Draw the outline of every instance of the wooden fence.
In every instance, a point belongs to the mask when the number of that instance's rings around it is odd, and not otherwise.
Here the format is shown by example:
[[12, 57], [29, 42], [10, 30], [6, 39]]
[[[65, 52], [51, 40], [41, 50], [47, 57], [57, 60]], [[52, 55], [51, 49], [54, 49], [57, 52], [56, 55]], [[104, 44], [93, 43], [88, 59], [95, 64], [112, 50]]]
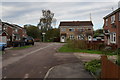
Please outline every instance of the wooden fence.
[[102, 63], [102, 68], [101, 75], [101, 79], [108, 80], [120, 80], [120, 66], [119, 66], [111, 61], [107, 59], [107, 56], [103, 56], [101, 57]]

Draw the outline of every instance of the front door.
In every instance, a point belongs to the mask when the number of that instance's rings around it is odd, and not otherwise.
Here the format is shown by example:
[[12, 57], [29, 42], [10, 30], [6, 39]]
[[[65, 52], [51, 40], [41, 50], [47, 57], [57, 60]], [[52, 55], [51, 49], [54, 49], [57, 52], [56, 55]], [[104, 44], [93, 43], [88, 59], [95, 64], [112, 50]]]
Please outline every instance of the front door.
[[65, 42], [65, 36], [61, 36], [61, 42]]

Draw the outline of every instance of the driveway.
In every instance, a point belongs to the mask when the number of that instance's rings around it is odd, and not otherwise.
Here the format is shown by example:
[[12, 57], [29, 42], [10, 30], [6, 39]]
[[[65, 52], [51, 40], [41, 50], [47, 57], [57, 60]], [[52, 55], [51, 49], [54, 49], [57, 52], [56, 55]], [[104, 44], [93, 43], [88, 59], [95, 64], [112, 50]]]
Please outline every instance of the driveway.
[[64, 44], [60, 43], [34, 43], [36, 44], [32, 47], [26, 49], [18, 50], [6, 50], [4, 55], [3, 56], [3, 66], [2, 71], [3, 69], [2, 74], [3, 74], [2, 77], [5, 78], [44, 78], [45, 76], [45, 75], [50, 68], [58, 65], [69, 63], [81, 63], [81, 61], [77, 58], [75, 57], [73, 53], [58, 53], [56, 52], [58, 48], [59, 48]]

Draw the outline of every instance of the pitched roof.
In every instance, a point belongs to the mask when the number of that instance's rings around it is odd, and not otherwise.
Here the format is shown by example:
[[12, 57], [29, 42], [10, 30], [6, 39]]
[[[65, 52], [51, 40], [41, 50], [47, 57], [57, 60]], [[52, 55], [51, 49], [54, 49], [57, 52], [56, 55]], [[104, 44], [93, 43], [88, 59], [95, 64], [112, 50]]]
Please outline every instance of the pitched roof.
[[21, 28], [23, 29], [24, 28], [20, 26], [15, 24], [11, 24], [6, 22], [2, 22], [2, 26], [4, 26], [6, 24], [12, 27], [16, 27]]
[[64, 21], [59, 23], [61, 24], [58, 26], [93, 26], [93, 25], [92, 21]]
[[105, 19], [115, 14], [115, 13], [120, 12], [120, 8], [117, 9], [103, 18], [104, 19]]

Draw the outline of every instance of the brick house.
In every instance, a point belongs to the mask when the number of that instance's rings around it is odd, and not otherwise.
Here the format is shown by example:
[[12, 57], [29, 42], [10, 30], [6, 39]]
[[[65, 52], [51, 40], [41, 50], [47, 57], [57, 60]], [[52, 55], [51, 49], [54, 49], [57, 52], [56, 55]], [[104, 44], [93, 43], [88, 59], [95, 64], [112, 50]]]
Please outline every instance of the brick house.
[[92, 21], [62, 21], [64, 22], [60, 22], [59, 29], [60, 27], [60, 41], [62, 42], [66, 42], [67, 39], [74, 40], [72, 39], [79, 40], [85, 40], [92, 41], [93, 35], [93, 25]]
[[103, 26], [105, 37], [104, 35], [105, 43], [106, 45], [113, 46], [115, 45], [117, 48], [120, 48], [120, 8], [117, 9], [103, 18], [104, 20], [104, 26]]
[[[10, 24], [6, 22], [2, 22], [2, 25], [0, 33], [1, 31], [1, 35], [6, 33], [6, 38], [4, 38], [4, 43], [5, 41], [5, 39], [8, 44], [12, 42], [13, 41], [20, 41], [23, 37], [27, 37], [26, 30], [23, 28], [15, 24]], [[3, 39], [3, 36], [2, 37]]]

